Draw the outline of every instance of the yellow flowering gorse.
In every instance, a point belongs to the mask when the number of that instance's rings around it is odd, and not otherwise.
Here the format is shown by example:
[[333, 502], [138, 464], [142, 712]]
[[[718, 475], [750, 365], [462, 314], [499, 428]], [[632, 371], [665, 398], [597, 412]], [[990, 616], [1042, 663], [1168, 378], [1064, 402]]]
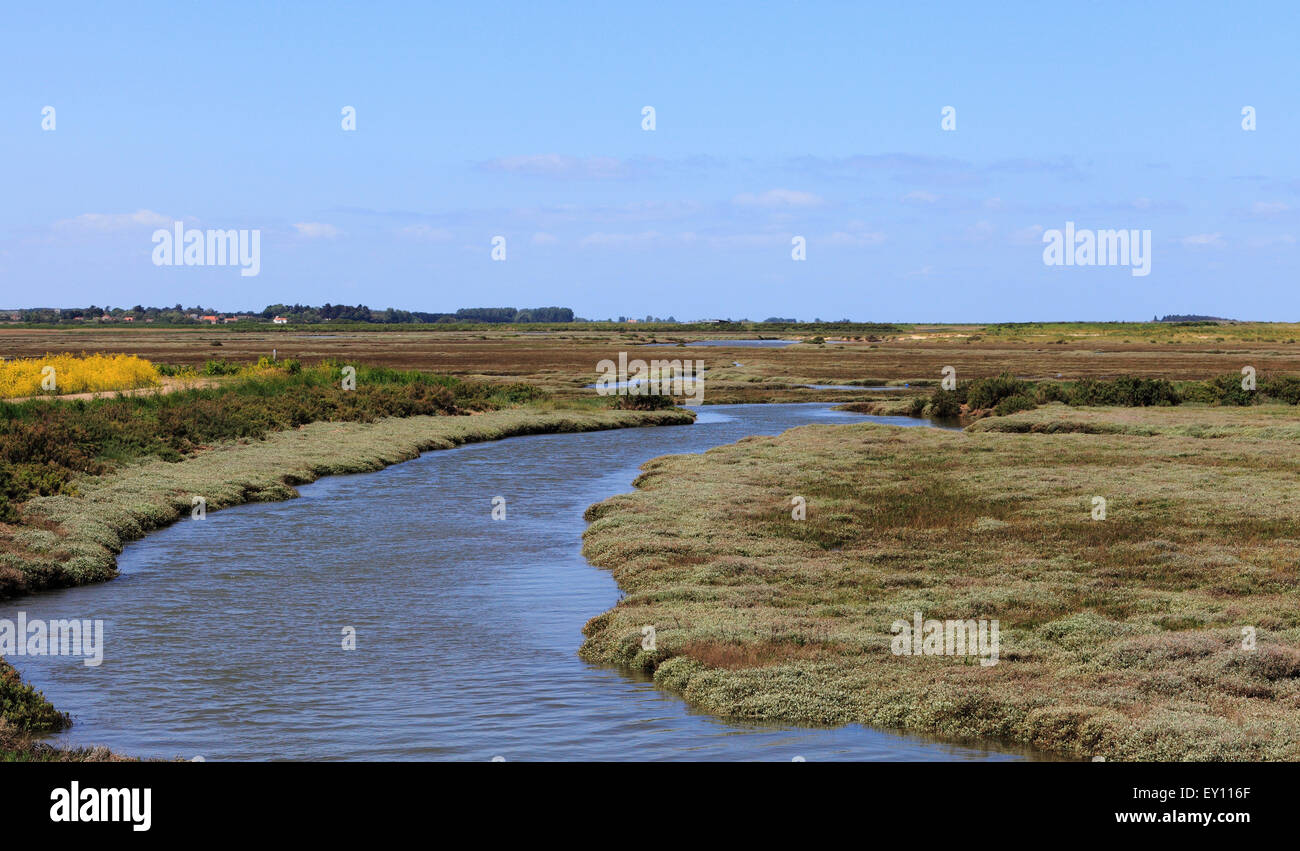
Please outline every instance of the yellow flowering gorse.
[[[0, 398], [136, 389], [159, 385], [160, 379], [156, 367], [149, 361], [132, 355], [112, 354], [74, 355], [65, 353], [40, 357], [0, 361]], [[52, 377], [53, 391], [42, 386]], [[47, 372], [46, 367], [53, 367], [53, 373]]]

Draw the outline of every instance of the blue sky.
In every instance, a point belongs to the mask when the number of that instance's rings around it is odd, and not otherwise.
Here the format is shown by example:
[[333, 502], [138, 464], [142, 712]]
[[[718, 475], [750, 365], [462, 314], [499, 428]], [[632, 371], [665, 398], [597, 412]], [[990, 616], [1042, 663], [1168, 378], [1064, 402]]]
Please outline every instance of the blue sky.
[[[1300, 123], [1296, 4], [1038, 4], [893, 3], [422, 4], [286, 5], [228, 3], [32, 4], [8, 7], [0, 31], [0, 307], [200, 303], [234, 311], [278, 302], [343, 303], [437, 311], [467, 306], [571, 305], [581, 316], [789, 317], [889, 321], [1131, 320], [1187, 312], [1270, 320], [1300, 320]], [[260, 228], [261, 274], [243, 278], [235, 268], [153, 266], [151, 233], [177, 219], [195, 228]], [[1041, 234], [1070, 220], [1080, 228], [1151, 230], [1151, 275], [1135, 278], [1126, 267], [1046, 267]], [[791, 237], [807, 239], [807, 260], [791, 260]], [[490, 259], [494, 235], [506, 237], [507, 261]], [[356, 108], [356, 131], [341, 129], [342, 107]], [[1242, 130], [1242, 107], [1255, 107], [1257, 130]], [[943, 107], [956, 108], [956, 131], [941, 129]], [[55, 130], [41, 129], [44, 106], [56, 107]], [[655, 130], [642, 130], [642, 107], [655, 108]]]

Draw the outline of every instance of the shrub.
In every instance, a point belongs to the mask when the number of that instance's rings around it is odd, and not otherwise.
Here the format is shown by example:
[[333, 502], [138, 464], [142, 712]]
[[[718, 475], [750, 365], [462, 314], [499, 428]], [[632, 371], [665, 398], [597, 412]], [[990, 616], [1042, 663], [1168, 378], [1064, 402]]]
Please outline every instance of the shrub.
[[1068, 403], [1074, 405], [1110, 405], [1130, 407], [1179, 404], [1182, 400], [1173, 385], [1165, 379], [1152, 379], [1124, 376], [1109, 382], [1087, 379], [1071, 383], [1068, 387]]
[[0, 719], [21, 731], [31, 733], [44, 733], [58, 731], [70, 723], [69, 716], [56, 710], [41, 693], [29, 685], [22, 682], [17, 671], [0, 658]]
[[1245, 390], [1242, 386], [1242, 375], [1227, 374], [1201, 383], [1203, 392], [1198, 394], [1198, 401], [1205, 401], [1211, 404], [1239, 406], [1248, 406], [1254, 403], [1257, 391], [1253, 390]]
[[82, 355], [60, 354], [41, 357], [0, 361], [0, 398], [32, 396], [49, 393], [41, 387], [48, 374], [47, 367], [52, 368], [56, 384], [56, 393], [63, 394], [133, 389], [157, 385], [159, 381], [159, 372], [151, 362], [135, 356], [120, 354], [106, 354]]
[[1288, 376], [1262, 378], [1258, 383], [1259, 394], [1271, 399], [1293, 405], [1300, 404], [1300, 378]]
[[999, 376], [974, 380], [969, 384], [966, 394], [966, 403], [973, 409], [984, 409], [995, 408], [1002, 400], [1013, 396], [1026, 395], [1032, 391], [1033, 383], [1016, 379], [1009, 374], [1004, 373]]
[[1056, 402], [1067, 402], [1070, 397], [1068, 389], [1057, 382], [1039, 382], [1034, 389], [1034, 401], [1040, 405]]
[[210, 360], [205, 363], [204, 367], [203, 374], [209, 376], [218, 376], [235, 375], [239, 373], [241, 368], [238, 364], [221, 359], [223, 360]]
[[654, 394], [645, 395], [631, 395], [615, 397], [612, 407], [619, 410], [639, 410], [643, 411], [666, 410], [676, 407], [676, 404], [671, 396]]
[[955, 419], [961, 414], [961, 404], [957, 393], [940, 389], [935, 391], [931, 398], [929, 409], [930, 416], [939, 419]]
[[1017, 395], [1007, 397], [998, 402], [994, 409], [995, 416], [1006, 416], [1024, 410], [1030, 410], [1036, 407], [1035, 401], [1027, 394], [1022, 393]]

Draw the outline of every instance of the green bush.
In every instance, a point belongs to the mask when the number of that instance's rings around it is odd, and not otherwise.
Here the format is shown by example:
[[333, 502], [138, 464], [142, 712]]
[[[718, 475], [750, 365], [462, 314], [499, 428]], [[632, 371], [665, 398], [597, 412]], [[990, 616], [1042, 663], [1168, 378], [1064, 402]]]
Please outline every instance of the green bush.
[[204, 364], [203, 374], [209, 376], [218, 376], [235, 375], [239, 373], [241, 368], [239, 364], [228, 361], [224, 360], [209, 360]]
[[1262, 378], [1258, 383], [1259, 394], [1274, 400], [1292, 405], [1300, 404], [1300, 378], [1288, 376]]
[[645, 395], [638, 395], [616, 396], [612, 405], [613, 409], [624, 410], [638, 410], [645, 411], [664, 410], [674, 408], [676, 404], [671, 396], [655, 394], [647, 394]]
[[1163, 379], [1151, 379], [1125, 376], [1109, 381], [1086, 379], [1067, 384], [1068, 404], [1082, 406], [1103, 405], [1133, 407], [1163, 405], [1178, 405], [1182, 400], [1172, 383]]
[[994, 414], [997, 416], [1006, 416], [1021, 411], [1034, 409], [1036, 406], [1035, 400], [1027, 394], [1017, 394], [1019, 395], [1010, 396], [1003, 398], [994, 408]]
[[1032, 392], [1034, 386], [1031, 382], [1019, 380], [1006, 373], [995, 377], [979, 379], [970, 382], [966, 392], [966, 401], [971, 409], [987, 409], [994, 408], [1003, 400], [1013, 396], [1026, 395]]
[[1230, 406], [1249, 406], [1256, 401], [1257, 390], [1247, 390], [1242, 387], [1242, 375], [1229, 374], [1218, 376], [1206, 382], [1201, 382], [1200, 387], [1192, 391], [1196, 397], [1195, 401], [1202, 401], [1210, 404]]
[[30, 685], [23, 683], [17, 671], [0, 658], [0, 717], [20, 731], [27, 733], [47, 733], [61, 730], [71, 722], [69, 716], [56, 710], [42, 694]]
[[928, 407], [930, 416], [939, 419], [955, 419], [961, 414], [961, 402], [956, 392], [939, 389], [934, 392]]
[[1066, 387], [1058, 382], [1039, 382], [1034, 389], [1034, 401], [1040, 405], [1056, 402], [1069, 402], [1070, 395]]

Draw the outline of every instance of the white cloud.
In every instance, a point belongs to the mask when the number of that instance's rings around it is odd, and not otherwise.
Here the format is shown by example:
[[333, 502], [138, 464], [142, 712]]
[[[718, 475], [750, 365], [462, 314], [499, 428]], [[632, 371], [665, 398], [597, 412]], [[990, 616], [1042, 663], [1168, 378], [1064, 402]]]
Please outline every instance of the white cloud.
[[964, 234], [965, 239], [975, 242], [986, 242], [993, 236], [995, 229], [991, 222], [985, 220], [981, 220], [965, 229]]
[[773, 189], [760, 194], [742, 193], [733, 198], [733, 203], [744, 206], [775, 207], [808, 207], [817, 206], [823, 203], [823, 199], [812, 193], [802, 191], [783, 189]]
[[332, 239], [339, 236], [343, 233], [334, 226], [329, 224], [316, 222], [302, 222], [293, 224], [299, 235], [309, 238], [323, 238]]
[[1012, 244], [1020, 245], [1040, 243], [1045, 229], [1043, 225], [1039, 224], [1035, 224], [1017, 230], [1012, 233], [1010, 239]]
[[886, 236], [883, 232], [869, 231], [856, 231], [852, 232], [836, 231], [826, 238], [826, 243], [830, 245], [841, 246], [861, 247], [878, 245], [886, 241]]
[[1283, 234], [1275, 236], [1255, 237], [1248, 240], [1248, 245], [1252, 248], [1267, 248], [1281, 246], [1291, 246], [1296, 244], [1297, 240], [1295, 236], [1290, 234]]
[[902, 195], [902, 201], [914, 203], [933, 204], [939, 200], [939, 196], [933, 193], [923, 190], [915, 190]]
[[554, 177], [575, 177], [597, 179], [619, 178], [628, 176], [631, 170], [627, 163], [614, 157], [575, 157], [558, 154], [538, 154], [534, 155], [519, 155], [498, 158], [482, 163], [482, 167], [488, 170], [517, 174]]
[[82, 214], [71, 219], [67, 219], [56, 222], [55, 227], [100, 231], [116, 230], [133, 227], [148, 227], [152, 228], [171, 227], [175, 219], [147, 209], [142, 209], [132, 213], [106, 214], [92, 213]]
[[1259, 215], [1272, 215], [1288, 212], [1293, 208], [1288, 204], [1280, 201], [1272, 202], [1263, 202], [1257, 201], [1252, 206], [1252, 213]]
[[401, 236], [426, 242], [447, 242], [453, 240], [453, 234], [446, 229], [436, 228], [423, 224], [402, 227], [398, 232]]
[[1221, 233], [1205, 233], [1186, 236], [1177, 240], [1185, 247], [1213, 247], [1218, 248], [1225, 247], [1226, 244], [1222, 238]]
[[588, 235], [580, 240], [579, 245], [585, 247], [589, 246], [623, 248], [643, 248], [663, 238], [662, 234], [656, 231], [646, 231], [641, 233], [614, 233], [596, 232]]

